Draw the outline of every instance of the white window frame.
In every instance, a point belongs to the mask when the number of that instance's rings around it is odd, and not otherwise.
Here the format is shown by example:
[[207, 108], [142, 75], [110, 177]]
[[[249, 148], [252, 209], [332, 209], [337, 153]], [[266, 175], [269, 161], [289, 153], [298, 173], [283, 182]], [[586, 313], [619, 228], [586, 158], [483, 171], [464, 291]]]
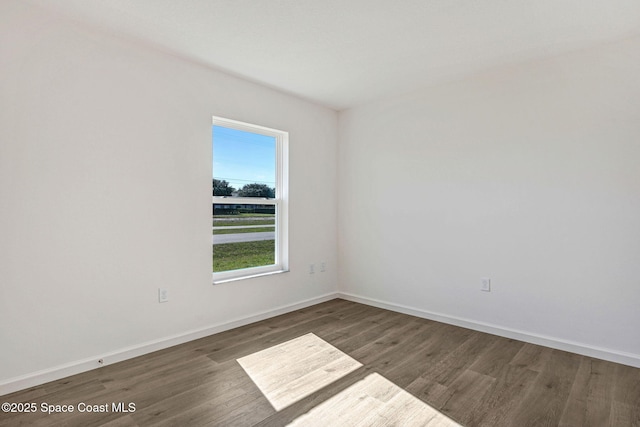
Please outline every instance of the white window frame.
[[276, 142], [276, 163], [275, 167], [276, 175], [275, 199], [261, 199], [257, 198], [213, 196], [213, 204], [257, 204], [269, 206], [275, 206], [276, 213], [275, 224], [275, 264], [221, 272], [213, 272], [213, 283], [216, 284], [273, 274], [281, 273], [289, 271], [288, 252], [288, 132], [220, 117], [214, 116], [212, 125], [274, 137]]

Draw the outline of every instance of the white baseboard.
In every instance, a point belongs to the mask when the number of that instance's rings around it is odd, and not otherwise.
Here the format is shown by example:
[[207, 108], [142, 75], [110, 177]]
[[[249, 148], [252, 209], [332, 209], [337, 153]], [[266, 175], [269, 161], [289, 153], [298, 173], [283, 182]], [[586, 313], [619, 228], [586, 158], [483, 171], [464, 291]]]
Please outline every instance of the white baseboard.
[[[342, 292], [336, 292], [284, 306], [220, 324], [171, 336], [97, 356], [77, 361], [13, 378], [0, 382], [0, 396], [43, 384], [73, 375], [177, 345], [300, 309], [338, 298], [453, 325], [561, 350], [640, 368], [640, 355], [621, 352], [600, 348], [547, 336], [539, 335], [467, 319], [442, 314]], [[99, 359], [103, 359], [103, 365], [98, 364]]]
[[[177, 345], [266, 319], [338, 298], [338, 293], [329, 293], [324, 295], [248, 316], [220, 324], [171, 336], [129, 347], [77, 361], [13, 378], [0, 382], [0, 396], [29, 388], [111, 364], [129, 359]], [[103, 360], [102, 366], [97, 360]]]
[[504, 337], [565, 351], [596, 358], [630, 366], [640, 368], [640, 355], [596, 347], [553, 337], [540, 335], [495, 325], [428, 311], [416, 308], [342, 292], [338, 292], [338, 297], [347, 300], [431, 320], [449, 324]]

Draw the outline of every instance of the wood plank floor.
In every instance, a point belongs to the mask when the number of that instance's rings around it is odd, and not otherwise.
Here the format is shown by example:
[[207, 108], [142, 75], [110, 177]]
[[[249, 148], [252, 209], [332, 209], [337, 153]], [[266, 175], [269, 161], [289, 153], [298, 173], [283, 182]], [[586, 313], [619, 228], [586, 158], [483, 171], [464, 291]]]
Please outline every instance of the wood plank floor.
[[[34, 402], [39, 409], [34, 414], [0, 413], [0, 425], [138, 426], [157, 425], [268, 426], [303, 425], [305, 414], [327, 409], [321, 404], [373, 375], [382, 377], [463, 426], [640, 426], [640, 369], [539, 346], [337, 299], [331, 301], [116, 364], [1, 397], [2, 402]], [[236, 360], [300, 337], [310, 332], [363, 365], [277, 412]], [[75, 412], [47, 414], [40, 411], [42, 402], [52, 405], [74, 404]], [[79, 403], [108, 406], [109, 412], [78, 412]], [[135, 403], [135, 412], [114, 412], [111, 405]]]

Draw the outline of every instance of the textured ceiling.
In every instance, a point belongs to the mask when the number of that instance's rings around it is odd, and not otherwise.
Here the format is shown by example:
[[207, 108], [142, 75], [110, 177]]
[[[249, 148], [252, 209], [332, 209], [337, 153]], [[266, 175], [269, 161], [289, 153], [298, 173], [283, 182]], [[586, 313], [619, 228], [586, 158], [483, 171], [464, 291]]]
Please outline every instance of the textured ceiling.
[[106, 30], [121, 33], [159, 46], [229, 73], [268, 85], [339, 110], [380, 98], [408, 92], [451, 78], [455, 78], [492, 67], [556, 54], [610, 40], [640, 34], [640, 0], [288, 0], [28, 0]]

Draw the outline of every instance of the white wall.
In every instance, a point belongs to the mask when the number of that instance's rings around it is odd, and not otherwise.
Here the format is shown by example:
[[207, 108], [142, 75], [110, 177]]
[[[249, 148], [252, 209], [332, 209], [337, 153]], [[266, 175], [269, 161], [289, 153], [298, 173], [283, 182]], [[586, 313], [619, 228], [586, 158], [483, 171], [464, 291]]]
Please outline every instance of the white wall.
[[[12, 0], [0, 1], [0, 388], [0, 394], [15, 388], [16, 378], [25, 386], [33, 376], [45, 379], [95, 366], [98, 357], [136, 354], [135, 348], [204, 330], [265, 312], [272, 315], [279, 308], [308, 304], [336, 291], [337, 209], [335, 195], [337, 188], [337, 112], [206, 68], [154, 48], [70, 22], [47, 11]], [[211, 282], [211, 119], [212, 114], [290, 131], [290, 273], [214, 286]], [[328, 272], [308, 275], [308, 263], [327, 261]], [[171, 302], [158, 304], [157, 288], [168, 287]]]
[[[494, 331], [570, 348], [640, 366], [640, 79], [640, 38], [633, 38], [565, 56], [494, 70], [463, 81], [449, 83], [429, 90], [344, 111], [339, 116], [339, 275], [340, 291], [366, 301]], [[480, 277], [492, 278], [492, 293], [480, 292]]]

